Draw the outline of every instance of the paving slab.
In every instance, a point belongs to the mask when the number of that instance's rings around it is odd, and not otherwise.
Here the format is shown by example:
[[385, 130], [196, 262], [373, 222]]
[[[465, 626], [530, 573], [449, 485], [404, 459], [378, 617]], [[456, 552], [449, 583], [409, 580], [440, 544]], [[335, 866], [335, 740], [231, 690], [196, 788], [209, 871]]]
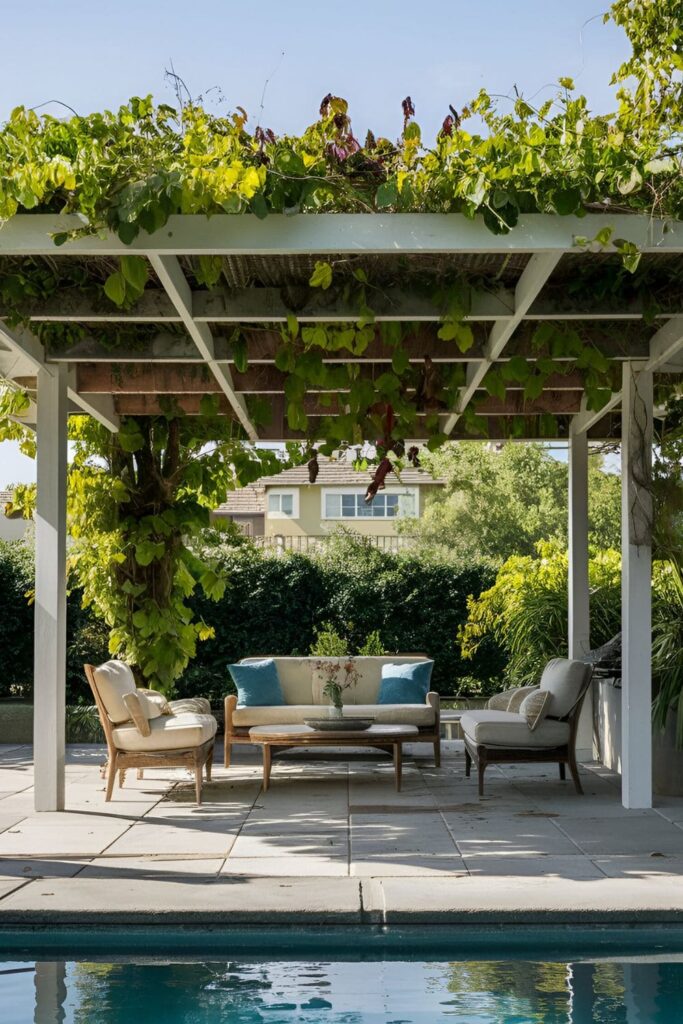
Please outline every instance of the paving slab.
[[81, 877], [31, 881], [0, 900], [0, 928], [17, 924], [80, 924], [90, 922], [120, 924], [208, 923], [235, 926], [242, 924], [355, 924], [379, 922], [379, 911], [364, 909], [363, 891], [357, 878], [256, 878], [244, 876], [222, 876], [208, 881], [187, 879], [125, 878], [117, 881], [115, 899], [110, 886], [102, 886], [102, 879]]
[[679, 855], [683, 856], [683, 829], [663, 819], [655, 813], [645, 820], [639, 816], [606, 820], [602, 819], [563, 819], [555, 824], [564, 832], [589, 856], [639, 854], [647, 856], [653, 853]]
[[529, 817], [499, 817], [494, 820], [482, 816], [465, 818], [457, 813], [444, 812], [444, 817], [459, 851], [465, 857], [473, 855], [508, 856], [573, 855], [581, 852], [572, 840], [555, 826], [552, 819]]
[[673, 885], [670, 878], [576, 880], [562, 878], [561, 885], [552, 877], [505, 877], [488, 877], [424, 878], [385, 878], [374, 881], [381, 891], [379, 901], [384, 925], [398, 924], [535, 923], [550, 922], [570, 924], [604, 922], [680, 922], [683, 911], [683, 880]]
[[0, 875], [15, 877], [32, 878], [71, 877], [76, 875], [90, 862], [90, 858], [66, 857], [62, 858], [56, 857], [10, 858], [0, 857]]
[[221, 822], [212, 822], [217, 828], [209, 829], [206, 821], [201, 829], [181, 826], [176, 823], [163, 824], [156, 821], [148, 823], [144, 820], [133, 826], [106, 846], [107, 853], [112, 856], [145, 855], [164, 853], [193, 855], [200, 854], [208, 858], [225, 857], [234, 843], [238, 828], [233, 829]]
[[464, 855], [464, 863], [468, 873], [473, 877], [516, 878], [525, 877], [551, 877], [560, 880], [571, 879], [575, 880], [604, 878], [605, 874], [598, 865], [588, 858], [577, 853], [576, 855], [558, 856], [512, 856], [500, 857], [483, 855], [479, 856]]
[[349, 875], [348, 859], [346, 855], [337, 857], [332, 856], [324, 857], [312, 855], [281, 856], [275, 857], [236, 857], [231, 854], [225, 861], [221, 869], [221, 875], [276, 877], [340, 877]]
[[15, 876], [6, 876], [0, 873], [0, 900], [21, 887], [27, 883], [25, 879]]
[[397, 854], [360, 857], [353, 857], [350, 866], [350, 874], [355, 877], [370, 877], [374, 878], [412, 876], [422, 877], [464, 875], [468, 874], [464, 859], [457, 856], [421, 854]]
[[348, 850], [348, 833], [338, 830], [328, 833], [313, 834], [293, 833], [288, 835], [252, 836], [239, 834], [231, 848], [231, 855], [241, 858], [264, 858], [306, 856], [324, 856], [328, 854], [334, 857], [347, 856]]
[[33, 825], [25, 827], [23, 823], [0, 834], [0, 858], [22, 858], [46, 856], [52, 858], [72, 855], [82, 857], [93, 857], [106, 848], [131, 826], [126, 822], [115, 823], [106, 821], [95, 826], [77, 826], [62, 829], [52, 826]]
[[636, 856], [620, 855], [622, 856], [594, 857], [593, 862], [606, 876], [613, 878], [631, 878], [668, 877], [679, 884], [683, 879], [683, 855], [649, 856]]
[[119, 880], [123, 878], [153, 877], [157, 878], [162, 875], [172, 877], [197, 876], [216, 877], [224, 862], [224, 858], [203, 858], [187, 859], [183, 857], [171, 857], [164, 855], [143, 857], [139, 856], [122, 857], [108, 856], [95, 858], [79, 872], [79, 877], [88, 878], [113, 879]]

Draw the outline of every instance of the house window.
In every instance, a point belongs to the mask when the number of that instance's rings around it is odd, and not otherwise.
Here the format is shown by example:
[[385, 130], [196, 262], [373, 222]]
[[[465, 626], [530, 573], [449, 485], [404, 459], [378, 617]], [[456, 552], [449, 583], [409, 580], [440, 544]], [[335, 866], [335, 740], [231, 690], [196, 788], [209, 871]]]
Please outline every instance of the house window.
[[298, 495], [293, 491], [271, 491], [268, 495], [268, 515], [272, 518], [298, 518]]
[[323, 519], [388, 519], [406, 515], [415, 515], [415, 495], [413, 491], [399, 492], [384, 491], [376, 495], [370, 503], [366, 504], [364, 499], [365, 491], [325, 491], [323, 499]]

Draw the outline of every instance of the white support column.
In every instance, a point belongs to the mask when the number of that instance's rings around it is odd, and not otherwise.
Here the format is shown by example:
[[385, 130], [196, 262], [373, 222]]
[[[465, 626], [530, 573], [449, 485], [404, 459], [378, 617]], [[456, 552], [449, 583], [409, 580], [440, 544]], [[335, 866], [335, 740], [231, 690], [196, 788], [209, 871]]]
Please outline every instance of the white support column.
[[651, 643], [651, 556], [652, 502], [651, 491], [653, 423], [653, 376], [644, 363], [626, 362], [623, 367], [622, 406], [622, 802], [626, 808], [646, 808], [652, 806]]
[[35, 526], [35, 562], [36, 566], [34, 648], [34, 732], [35, 808], [39, 811], [63, 810], [64, 806], [66, 624], [66, 476], [67, 454], [67, 376], [65, 367], [38, 370], [37, 463], [37, 492]]
[[[568, 597], [568, 657], [579, 659], [584, 657], [590, 649], [590, 606], [588, 564], [588, 441], [587, 434], [570, 428], [568, 472], [569, 480], [569, 509], [568, 526], [569, 548]], [[576, 747], [578, 760], [591, 760], [593, 756], [593, 705], [591, 688], [585, 699], [579, 722]]]

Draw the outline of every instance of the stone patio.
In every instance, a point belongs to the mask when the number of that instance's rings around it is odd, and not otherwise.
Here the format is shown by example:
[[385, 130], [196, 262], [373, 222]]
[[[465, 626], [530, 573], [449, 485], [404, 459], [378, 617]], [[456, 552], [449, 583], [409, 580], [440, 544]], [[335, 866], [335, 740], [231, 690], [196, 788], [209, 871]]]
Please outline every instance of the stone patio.
[[553, 766], [520, 765], [487, 770], [487, 797], [477, 800], [475, 779], [465, 780], [462, 743], [446, 742], [442, 768], [434, 769], [429, 746], [407, 748], [403, 792], [395, 793], [391, 761], [379, 755], [341, 753], [323, 760], [317, 752], [286, 753], [275, 762], [270, 792], [262, 794], [259, 754], [242, 746], [230, 771], [217, 766], [213, 782], [205, 785], [203, 806], [195, 807], [191, 779], [180, 770], [147, 771], [142, 781], [132, 772], [107, 806], [99, 771], [105, 748], [86, 746], [68, 748], [67, 812], [35, 814], [33, 806], [31, 747], [0, 747], [0, 923], [48, 920], [52, 910], [95, 913], [135, 906], [141, 892], [149, 904], [156, 882], [178, 910], [197, 908], [209, 916], [219, 894], [229, 892], [228, 904], [268, 910], [284, 898], [291, 910], [316, 907], [319, 916], [347, 906], [362, 919], [388, 920], [387, 913], [437, 916], [446, 908], [468, 912], [614, 909], [683, 911], [683, 799], [663, 799], [654, 810], [628, 811], [621, 806], [618, 777], [597, 764], [581, 766], [585, 796], [577, 797], [570, 782], [561, 783]]

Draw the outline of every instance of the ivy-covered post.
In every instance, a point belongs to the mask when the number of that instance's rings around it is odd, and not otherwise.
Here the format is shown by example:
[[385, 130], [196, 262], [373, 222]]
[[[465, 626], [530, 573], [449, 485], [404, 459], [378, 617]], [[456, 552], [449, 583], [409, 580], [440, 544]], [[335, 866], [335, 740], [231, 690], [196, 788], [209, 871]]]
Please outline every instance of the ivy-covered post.
[[[582, 659], [590, 649], [590, 607], [588, 561], [588, 445], [587, 432], [575, 429], [573, 424], [570, 429], [568, 474], [569, 478], [568, 565], [568, 652], [570, 658]], [[576, 744], [577, 756], [580, 760], [591, 760], [593, 755], [593, 712], [591, 691], [584, 702], [580, 718]]]
[[35, 529], [35, 616], [34, 639], [34, 733], [35, 807], [38, 812], [64, 810], [65, 788], [65, 691], [66, 661], [66, 505], [67, 435], [67, 379], [65, 366], [39, 369], [37, 384], [37, 475]]
[[625, 361], [623, 369], [622, 398], [622, 722], [622, 802], [626, 808], [649, 808], [652, 804], [652, 736], [651, 713], [652, 696], [651, 659], [652, 650], [651, 604], [652, 516], [653, 376], [644, 363]]

